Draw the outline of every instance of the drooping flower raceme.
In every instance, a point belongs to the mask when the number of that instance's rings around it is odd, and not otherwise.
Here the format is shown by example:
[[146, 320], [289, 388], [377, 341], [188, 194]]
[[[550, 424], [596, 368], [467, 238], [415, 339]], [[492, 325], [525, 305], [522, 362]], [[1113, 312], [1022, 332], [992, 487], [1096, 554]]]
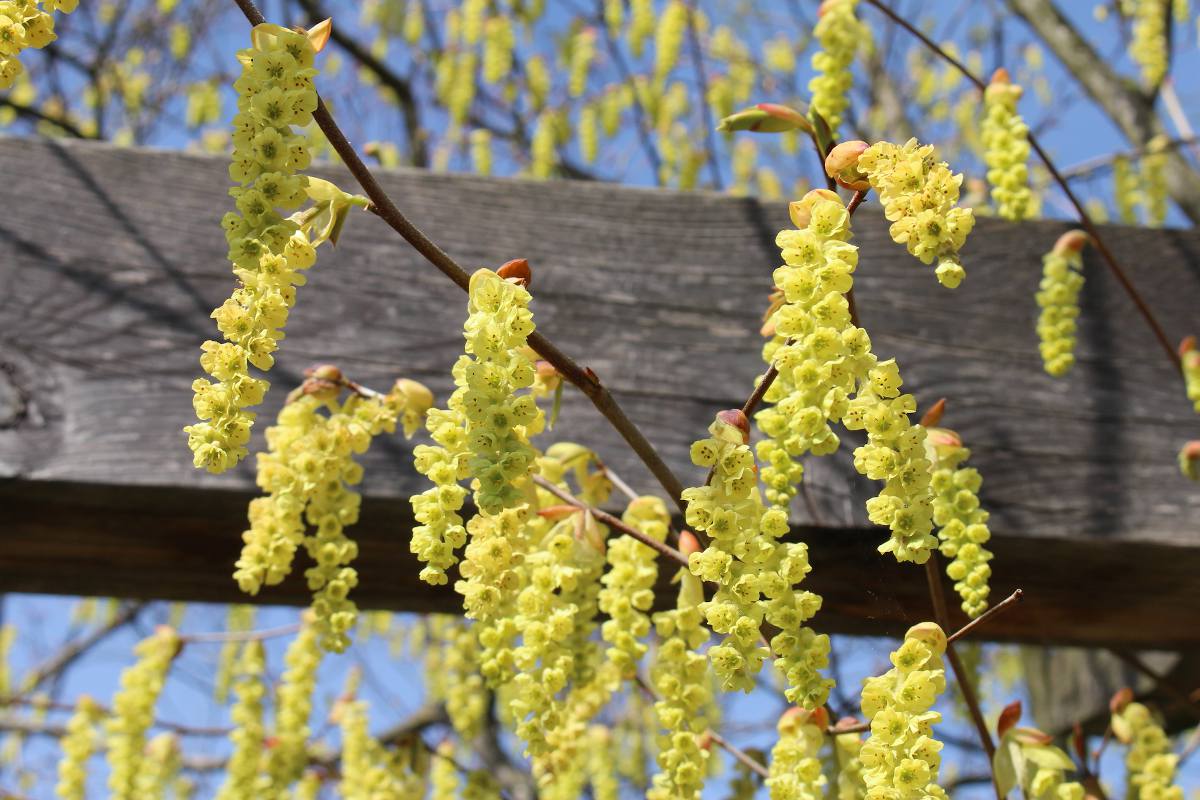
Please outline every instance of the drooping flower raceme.
[[1019, 221], [1031, 217], [1031, 194], [1028, 183], [1028, 163], [1030, 152], [1028, 137], [1028, 127], [1016, 109], [1023, 88], [1010, 82], [1007, 70], [1001, 68], [996, 71], [984, 93], [984, 116], [981, 128], [982, 141], [985, 148], [984, 159], [988, 168], [987, 177], [999, 216], [1011, 220]]
[[[694, 442], [691, 451], [693, 464], [713, 470], [708, 485], [684, 490], [687, 524], [710, 535], [710, 546], [688, 558], [691, 574], [719, 585], [712, 599], [701, 606], [710, 628], [726, 637], [708, 653], [724, 689], [750, 690], [765, 658], [773, 651], [776, 665], [786, 679], [785, 693], [790, 701], [812, 708], [823, 704], [832, 684], [818, 672], [828, 664], [829, 637], [816, 634], [804, 625], [820, 608], [821, 598], [813, 593], [794, 589], [810, 571], [806, 544], [778, 541], [788, 530], [786, 510], [777, 506], [764, 508], [759, 494], [754, 456], [748, 444], [749, 424], [740, 410], [721, 412], [709, 429], [711, 437]], [[779, 629], [766, 649], [760, 629], [764, 621]]]
[[957, 287], [966, 275], [957, 255], [974, 225], [973, 210], [957, 206], [963, 176], [952, 172], [946, 162], [939, 161], [933, 145], [920, 145], [915, 138], [902, 145], [879, 142], [867, 148], [857, 159], [857, 168], [868, 177], [871, 188], [878, 192], [887, 219], [892, 222], [889, 231], [894, 242], [905, 245], [910, 253], [927, 265], [937, 260], [936, 276], [940, 284], [952, 288]]
[[266, 771], [269, 785], [275, 793], [272, 797], [284, 797], [287, 787], [300, 778], [308, 763], [306, 748], [310, 732], [310, 720], [318, 669], [324, 652], [319, 643], [319, 636], [310, 611], [305, 613], [300, 631], [288, 646], [284, 657], [285, 669], [276, 692], [274, 730], [275, 745], [270, 749]]
[[222, 219], [234, 272], [241, 286], [212, 314], [225, 342], [207, 341], [202, 346], [201, 366], [216, 382], [198, 378], [193, 384], [193, 404], [199, 421], [185, 428], [196, 466], [220, 473], [245, 457], [254, 413], [245, 410], [261, 402], [269, 383], [249, 375], [248, 366], [269, 371], [298, 287], [306, 281], [303, 271], [315, 264], [316, 254], [311, 232], [316, 243], [335, 236], [348, 206], [345, 194], [323, 181], [325, 199], [307, 213], [286, 218], [280, 213], [297, 210], [310, 195], [310, 179], [300, 173], [311, 161], [305, 137], [292, 128], [309, 124], [318, 99], [313, 85], [315, 48], [307, 35], [266, 23], [253, 28], [252, 47], [237, 54], [244, 70], [234, 85], [238, 93], [238, 112], [233, 121], [234, 153], [228, 173], [238, 185], [229, 190], [237, 208]]
[[834, 736], [835, 760], [838, 766], [836, 781], [836, 800], [865, 800], [865, 786], [862, 772], [864, 768], [860, 757], [863, 741], [859, 733], [847, 733]]
[[26, 48], [40, 49], [45, 47], [56, 39], [52, 12], [56, 11], [66, 14], [72, 13], [78, 5], [78, 0], [23, 0], [19, 2], [0, 2], [0, 89], [8, 89], [24, 71], [19, 58], [21, 52]]
[[139, 642], [134, 651], [138, 661], [121, 673], [120, 688], [113, 699], [111, 716], [106, 724], [106, 741], [109, 769], [108, 786], [112, 800], [134, 800], [138, 799], [137, 782], [145, 756], [146, 734], [154, 720], [154, 708], [165, 683], [168, 670], [180, 647], [180, 639], [175, 630], [161, 625], [151, 636]]
[[[610, 618], [602, 624], [602, 636], [609, 644], [607, 658], [617, 664], [622, 678], [630, 678], [635, 674], [638, 663], [647, 650], [647, 645], [642, 641], [649, 633], [651, 626], [649, 611], [654, 599], [653, 590], [658, 575], [657, 554], [649, 547], [625, 534], [608, 544], [606, 557], [611, 569], [601, 578], [605, 586], [599, 594], [599, 609]], [[659, 542], [665, 540], [670, 519], [664, 502], [658, 497], [642, 496], [631, 502], [622, 517], [623, 521]]]
[[813, 32], [822, 47], [812, 56], [812, 66], [817, 74], [809, 82], [808, 89], [812, 96], [812, 107], [826, 120], [835, 140], [844, 113], [849, 105], [849, 92], [853, 83], [852, 65], [860, 43], [869, 40], [869, 31], [856, 17], [857, 0], [823, 0], [818, 11], [819, 18]]
[[711, 696], [706, 657], [695, 650], [708, 639], [708, 633], [702, 626], [703, 615], [700, 609], [705, 594], [700, 580], [686, 570], [680, 570], [681, 584], [675, 608], [655, 614], [654, 621], [660, 642], [651, 671], [651, 682], [658, 696], [654, 708], [661, 730], [658, 740], [658, 771], [646, 796], [650, 800], [698, 800], [707, 770], [708, 750], [700, 745], [699, 737], [708, 726], [702, 710], [709, 704]]
[[527, 439], [541, 430], [545, 419], [530, 393], [516, 394], [532, 385], [536, 376], [533, 363], [523, 350], [535, 327], [528, 307], [531, 297], [522, 284], [481, 268], [470, 278], [468, 316], [464, 328], [466, 351], [452, 368], [457, 388], [449, 399], [447, 411], [430, 411], [428, 427], [437, 445], [414, 448], [416, 468], [436, 485], [411, 500], [419, 526], [414, 529], [410, 549], [427, 565], [420, 577], [431, 584], [446, 583], [445, 570], [457, 560], [454, 551], [466, 542], [466, 532], [458, 512], [466, 495], [456, 483], [468, 477], [474, 478], [474, 501], [484, 515], [494, 516], [525, 501], [525, 483], [537, 455]]
[[1117, 739], [1128, 746], [1125, 761], [1127, 772], [1128, 791], [1126, 796], [1130, 800], [1183, 800], [1183, 789], [1174, 783], [1179, 756], [1171, 751], [1170, 740], [1148, 707], [1138, 702], [1128, 702], [1114, 712], [1111, 720], [1113, 732]]
[[234, 576], [242, 590], [254, 595], [265, 585], [278, 584], [290, 571], [295, 552], [302, 542], [315, 564], [305, 571], [324, 645], [339, 652], [349, 644], [349, 633], [356, 620], [356, 608], [347, 595], [357, 582], [357, 574], [349, 565], [357, 555], [357, 545], [345, 535], [345, 528], [357, 521], [360, 496], [348, 487], [361, 481], [362, 469], [352, 457], [365, 452], [376, 435], [393, 431], [401, 415], [410, 434], [433, 398], [426, 388], [413, 381], [400, 381], [388, 395], [362, 396], [356, 393], [342, 403], [336, 398], [344, 379], [336, 368], [325, 366], [314, 369], [301, 394], [282, 408], [277, 425], [267, 431], [269, 451], [258, 455], [258, 484], [268, 495], [252, 500], [249, 511], [250, 527], [243, 535], [244, 546]]
[[89, 696], [83, 695], [77, 700], [75, 711], [67, 722], [66, 733], [59, 742], [64, 756], [58, 765], [58, 782], [55, 788], [55, 796], [61, 800], [84, 800], [86, 794], [88, 762], [96, 751], [99, 738], [97, 727], [103, 713], [102, 708]]
[[828, 723], [828, 717], [823, 707], [810, 711], [794, 707], [783, 714], [777, 725], [778, 739], [772, 750], [768, 777], [765, 782], [769, 790], [770, 800], [822, 800], [825, 796], [826, 778], [822, 771], [820, 751], [825, 740], [825, 729]]
[[779, 380], [767, 392], [764, 399], [776, 405], [758, 414], [759, 425], [775, 443], [767, 452], [773, 464], [767, 476], [778, 493], [783, 489], [781, 477], [789, 468], [786, 458], [792, 461], [807, 451], [827, 453], [837, 450], [837, 440], [828, 423], [840, 421], [850, 430], [866, 430], [869, 441], [854, 452], [855, 469], [873, 480], [884, 480], [884, 489], [866, 505], [871, 521], [891, 528], [891, 537], [878, 549], [901, 560], [924, 563], [936, 541], [933, 535], [930, 464], [924, 448], [925, 430], [908, 418], [915, 409], [914, 397], [898, 392], [902, 382], [895, 360], [877, 361], [866, 331], [852, 324], [845, 294], [851, 288], [859, 251], [850, 242], [849, 213], [834, 193], [816, 189], [790, 207], [797, 230], [782, 230], [777, 238], [785, 263], [773, 275], [783, 299], [769, 320], [779, 341], [764, 351], [779, 370]]
[[1084, 283], [1082, 249], [1090, 239], [1083, 231], [1075, 230], [1062, 235], [1057, 241], [1053, 249], [1043, 257], [1043, 275], [1036, 298], [1041, 311], [1037, 325], [1037, 331], [1040, 341], [1039, 347], [1046, 372], [1059, 378], [1074, 366], [1077, 323], [1079, 312], [1078, 297]]
[[257, 796], [258, 788], [259, 768], [263, 752], [265, 735], [263, 717], [265, 654], [261, 640], [245, 642], [239, 665], [237, 682], [234, 689], [237, 699], [230, 716], [235, 726], [230, 736], [233, 748], [226, 770], [225, 780], [216, 796], [218, 800], [240, 800]]
[[1154, 88], [1161, 83], [1168, 70], [1168, 45], [1167, 28], [1168, 0], [1133, 0], [1133, 37], [1129, 49], [1130, 56], [1139, 67], [1143, 82], [1147, 87]]
[[932, 485], [934, 496], [934, 522], [938, 527], [939, 549], [942, 555], [952, 559], [946, 569], [948, 576], [955, 581], [954, 588], [962, 599], [962, 610], [974, 619], [988, 607], [991, 552], [984, 547], [991, 535], [987, 523], [990, 514], [980, 506], [978, 494], [982, 479], [977, 469], [959, 466], [970, 457], [970, 450], [963, 446], [959, 435], [948, 429], [929, 427], [926, 440], [934, 466]]
[[890, 655], [894, 667], [882, 675], [865, 679], [862, 694], [862, 711], [870, 720], [870, 735], [860, 751], [867, 798], [893, 798], [897, 800], [946, 799], [947, 795], [938, 783], [942, 744], [933, 738], [932, 726], [941, 721], [941, 714], [930, 709], [945, 688], [945, 676], [942, 658], [946, 645], [946, 635], [935, 623], [923, 623], [909, 629], [900, 648]]

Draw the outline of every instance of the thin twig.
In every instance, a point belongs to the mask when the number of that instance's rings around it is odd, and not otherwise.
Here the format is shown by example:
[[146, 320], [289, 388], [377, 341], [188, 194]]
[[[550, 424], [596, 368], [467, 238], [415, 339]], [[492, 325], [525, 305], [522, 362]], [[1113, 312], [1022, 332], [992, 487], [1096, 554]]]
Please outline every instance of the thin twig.
[[[1115, 257], [1086, 209], [1031, 130], [1028, 136], [1029, 145], [1037, 154], [1056, 183], [1061, 189], [1076, 211], [1080, 223], [1092, 239], [1094, 246], [1150, 328], [1155, 337], [1177, 371], [1182, 372], [1181, 360], [1174, 346], [1150, 308]], [[953, 67], [983, 92], [988, 86], [957, 58], [947, 52], [925, 34], [879, 0], [865, 0], [871, 5], [919, 40], [925, 46]]]
[[536, 484], [565, 502], [582, 510], [589, 512], [600, 521], [624, 534], [628, 535], [662, 555], [676, 562], [684, 568], [688, 567], [688, 559], [682, 552], [645, 534], [636, 528], [628, 525], [615, 516], [588, 504], [544, 478], [536, 475], [532, 478]]
[[23, 693], [27, 694], [33, 692], [48, 680], [60, 674], [93, 647], [121, 628], [135, 620], [147, 604], [142, 601], [125, 606], [107, 622], [65, 645], [56, 653], [41, 664], [33, 668], [25, 677], [21, 685]]
[[1158, 688], [1168, 695], [1180, 706], [1186, 708], [1200, 720], [1200, 704], [1193, 700], [1186, 691], [1182, 689], [1167, 677], [1150, 668], [1141, 658], [1132, 652], [1120, 650], [1111, 651], [1121, 660], [1153, 681]]
[[[684, 487], [653, 446], [632, 421], [592, 370], [581, 366], [563, 352], [540, 332], [536, 331], [528, 337], [528, 344], [571, 383], [581, 390], [639, 457], [659, 482], [666, 493], [681, 511], [686, 509], [680, 495]], [[397, 232], [422, 256], [463, 290], [468, 291], [470, 275], [452, 258], [421, 231], [400, 211], [349, 142], [320, 98], [313, 117], [331, 145], [372, 202], [369, 209]], [[251, 24], [258, 25], [266, 21], [252, 0], [234, 0]]]
[[267, 629], [243, 631], [221, 631], [186, 634], [180, 635], [180, 642], [185, 643], [211, 643], [260, 641], [293, 634], [301, 629], [302, 623], [294, 623]]
[[1023, 598], [1023, 589], [1016, 589], [1011, 595], [962, 627], [954, 633], [948, 636], [948, 642], [952, 643], [967, 635], [986, 622], [1020, 602]]

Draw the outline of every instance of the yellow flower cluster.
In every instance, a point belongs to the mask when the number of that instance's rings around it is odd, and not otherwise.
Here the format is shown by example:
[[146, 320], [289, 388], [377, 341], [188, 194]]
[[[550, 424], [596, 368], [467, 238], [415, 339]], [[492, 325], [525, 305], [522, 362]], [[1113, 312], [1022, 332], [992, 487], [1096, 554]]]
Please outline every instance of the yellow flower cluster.
[[683, 0], [668, 0], [658, 20], [655, 32], [655, 52], [654, 79], [656, 83], [661, 84], [673, 70], [678, 61], [688, 24], [689, 9]]
[[1158, 87], [1166, 75], [1168, 68], [1168, 45], [1167, 26], [1168, 0], [1133, 0], [1133, 34], [1129, 49], [1129, 53], [1133, 61], [1138, 65], [1144, 84], [1151, 88]]
[[499, 83], [509, 76], [512, 70], [513, 52], [515, 45], [515, 35], [511, 18], [503, 13], [490, 17], [485, 23], [482, 76], [485, 82], [491, 84]]
[[1166, 151], [1168, 146], [1167, 136], [1161, 134], [1151, 139], [1141, 160], [1141, 196], [1145, 206], [1147, 226], [1160, 227], [1164, 224], [1168, 210], [1167, 159]]
[[146, 744], [145, 751], [136, 780], [135, 796], [140, 799], [165, 797], [168, 789], [177, 779], [182, 766], [182, 755], [178, 737], [171, 733], [163, 733], [154, 737]]
[[1046, 372], [1057, 378], [1067, 373], [1075, 363], [1074, 351], [1076, 342], [1077, 319], [1079, 315], [1078, 297], [1084, 283], [1082, 249], [1090, 239], [1083, 231], [1075, 230], [1062, 235], [1051, 251], [1043, 257], [1043, 275], [1036, 298], [1041, 311], [1037, 325], [1041, 355]]
[[1028, 183], [1028, 162], [1030, 151], [1027, 126], [1017, 110], [1017, 104], [1022, 94], [1022, 87], [1010, 82], [1008, 72], [1002, 68], [996, 71], [984, 93], [984, 115], [981, 130], [988, 181], [991, 186], [991, 196], [997, 207], [997, 214], [1006, 219], [1019, 221], [1031, 217], [1031, 194]]
[[459, 781], [454, 759], [455, 753], [453, 742], [448, 740], [438, 745], [431, 763], [430, 780], [430, 800], [456, 800], [458, 795]]
[[[475, 503], [485, 517], [493, 517], [524, 502], [524, 482], [534, 466], [536, 452], [527, 440], [544, 428], [544, 417], [531, 393], [516, 394], [532, 386], [536, 377], [533, 362], [525, 353], [526, 340], [535, 327], [528, 307], [530, 295], [517, 279], [509, 280], [488, 269], [480, 269], [472, 276], [469, 287], [469, 314], [464, 327], [466, 351], [452, 368], [457, 388], [448, 401], [448, 409], [430, 411], [426, 426], [437, 445], [414, 448], [415, 467], [436, 485], [411, 499], [418, 527], [414, 528], [410, 548], [425, 565], [420, 578], [436, 586], [447, 582], [445, 570], [456, 562], [455, 550], [466, 542], [467, 534], [459, 514], [466, 494], [457, 481], [472, 477]], [[528, 267], [518, 260], [500, 268], [506, 271], [513, 265]]]
[[828, 723], [828, 716], [822, 707], [810, 712], [795, 706], [784, 713], [777, 725], [778, 738], [772, 750], [768, 777], [765, 782], [769, 792], [770, 800], [820, 800], [824, 799], [827, 780], [822, 771], [822, 765], [819, 753], [825, 740], [825, 729]]
[[1005, 717], [1014, 707], [1019, 710], [1019, 705], [1015, 704], [1005, 709], [997, 726], [1002, 735], [996, 751], [995, 771], [1001, 792], [1008, 794], [1006, 790], [1019, 784], [1025, 796], [1031, 800], [1083, 800], [1086, 791], [1080, 783], [1065, 781], [1066, 770], [1075, 770], [1075, 764], [1063, 750], [1051, 744], [1051, 737], [1035, 729], [1015, 727], [1005, 730]]
[[527, 439], [541, 431], [545, 419], [532, 396], [515, 394], [533, 385], [535, 374], [533, 363], [524, 351], [527, 339], [535, 327], [528, 307], [531, 297], [520, 280], [509, 280], [488, 269], [480, 269], [470, 278], [468, 317], [465, 324], [466, 352], [456, 363], [453, 370], [457, 389], [450, 399], [450, 407], [460, 411], [465, 421], [469, 473], [474, 480], [474, 502], [483, 513], [494, 514], [523, 502], [524, 496], [518, 484], [528, 476], [537, 455]]
[[590, 68], [595, 56], [595, 44], [596, 32], [590, 28], [583, 28], [571, 38], [570, 43], [568, 90], [570, 97], [577, 98], [583, 95], [586, 89]]
[[708, 769], [709, 750], [701, 746], [699, 737], [707, 728], [704, 710], [712, 700], [706, 657], [696, 651], [708, 638], [708, 632], [701, 626], [704, 591], [700, 580], [686, 570], [680, 570], [681, 583], [676, 608], [655, 614], [654, 621], [660, 642], [651, 671], [651, 682], [658, 696], [654, 708], [660, 728], [657, 759], [659, 769], [646, 796], [650, 800], [698, 800]]
[[248, 641], [242, 650], [235, 689], [237, 700], [231, 712], [234, 728], [230, 735], [232, 750], [226, 770], [225, 780], [216, 796], [217, 800], [238, 800], [255, 797], [258, 790], [259, 769], [262, 758], [265, 735], [263, 716], [265, 653], [261, 641]]
[[[625, 534], [608, 544], [606, 557], [611, 569], [602, 578], [605, 588], [599, 593], [599, 609], [608, 616], [601, 629], [603, 638], [610, 645], [606, 654], [607, 659], [617, 665], [622, 678], [632, 678], [648, 646], [642, 641], [649, 633], [651, 625], [649, 611], [654, 599], [653, 589], [658, 575], [657, 554], [649, 547]], [[661, 499], [651, 496], [642, 496], [631, 502], [622, 516], [624, 522], [660, 542], [665, 540], [670, 520], [665, 504]]]
[[516, 598], [526, 581], [525, 557], [530, 547], [530, 533], [526, 526], [529, 515], [529, 507], [522, 505], [493, 516], [480, 514], [472, 518], [468, 524], [470, 536], [459, 571], [463, 578], [455, 583], [455, 590], [464, 597], [464, 615], [475, 622], [475, 628], [482, 650], [479, 657], [481, 671], [490, 685], [496, 686], [508, 680], [515, 670], [513, 648], [518, 633], [515, 618]]
[[829, 425], [844, 413], [848, 397], [874, 361], [865, 331], [852, 326], [845, 294], [850, 288], [858, 257], [857, 248], [850, 244], [849, 217], [835, 193], [812, 192], [792, 206], [792, 217], [799, 230], [781, 230], [776, 239], [785, 263], [775, 270], [776, 301], [769, 315], [766, 331], [774, 334], [763, 349], [764, 360], [777, 366], [778, 376], [763, 398], [767, 405], [756, 416], [756, 424], [767, 437], [757, 445], [767, 499], [774, 505], [786, 507], [804, 473], [799, 460], [804, 454], [826, 455], [836, 452], [840, 441]]
[[151, 636], [139, 642], [134, 651], [137, 661], [121, 673], [120, 688], [113, 699], [112, 715], [106, 724], [105, 739], [109, 769], [108, 786], [112, 800], [134, 800], [142, 796], [138, 792], [137, 779], [142, 770], [145, 757], [146, 734], [154, 720], [154, 708], [165, 683], [170, 665], [180, 649], [181, 641], [175, 630], [161, 625]]
[[[426, 793], [426, 777], [433, 769], [422, 748], [420, 757], [415, 750], [401, 748], [396, 750], [385, 749], [379, 741], [370, 735], [366, 701], [350, 698], [341, 698], [331, 715], [338, 722], [342, 738], [341, 779], [337, 796], [344, 800], [373, 800], [377, 798], [397, 798], [424, 797]], [[443, 761], [442, 756], [434, 756], [435, 761]]]
[[635, 58], [640, 58], [647, 40], [654, 35], [656, 29], [653, 0], [630, 0], [630, 24], [627, 31], [628, 43], [631, 51]]
[[836, 783], [836, 800], [865, 800], [865, 785], [863, 777], [863, 765], [860, 757], [863, 741], [858, 733], [839, 734], [834, 737], [835, 758], [838, 768]]
[[1179, 350], [1187, 397], [1192, 403], [1196, 413], [1200, 413], [1200, 350], [1197, 349], [1195, 336], [1188, 336], [1181, 343]]
[[312, 612], [306, 612], [299, 632], [289, 645], [284, 656], [285, 669], [276, 692], [274, 731], [275, 746], [270, 749], [267, 767], [268, 783], [278, 794], [300, 778], [308, 763], [306, 748], [310, 732], [309, 723], [312, 711], [312, 699], [317, 680], [317, 672], [324, 652], [320, 646], [318, 632], [312, 620]]
[[259, 25], [251, 34], [254, 46], [237, 54], [244, 70], [234, 85], [238, 93], [238, 112], [233, 121], [234, 154], [228, 173], [239, 185], [229, 190], [237, 209], [223, 218], [230, 259], [241, 285], [212, 315], [226, 341], [205, 341], [200, 365], [216, 382], [198, 378], [193, 384], [195, 411], [200, 422], [185, 428], [196, 466], [220, 473], [243, 459], [255, 414], [244, 410], [261, 402], [269, 383], [249, 375], [248, 365], [269, 371], [298, 287], [306, 281], [303, 271], [315, 264], [316, 252], [306, 231], [316, 219], [310, 214], [303, 224], [278, 212], [298, 209], [308, 196], [308, 177], [297, 173], [309, 165], [310, 156], [304, 135], [294, 133], [291, 126], [307, 126], [318, 99], [313, 85], [315, 48], [306, 35], [271, 25]]
[[26, 48], [41, 49], [56, 39], [52, 12], [72, 13], [78, 5], [78, 0], [1, 0], [0, 5], [0, 89], [8, 89], [24, 71], [18, 55]]
[[1137, 177], [1128, 158], [1123, 155], [1119, 155], [1113, 159], [1113, 178], [1114, 200], [1118, 220], [1125, 224], [1138, 224], [1136, 205], [1141, 202], [1141, 191]]
[[472, 742], [480, 735], [488, 711], [489, 695], [478, 667], [478, 643], [475, 631], [456, 617], [435, 614], [429, 619], [430, 639], [426, 644], [425, 672], [426, 690], [430, 699], [444, 703], [453, 728], [461, 741]]
[[858, 156], [857, 168], [867, 176], [871, 187], [878, 192], [887, 219], [892, 222], [889, 231], [894, 242], [905, 245], [910, 253], [927, 265], [937, 260], [936, 276], [941, 285], [956, 288], [966, 275], [957, 254], [975, 224], [972, 209], [957, 206], [963, 176], [951, 172], [945, 161], [938, 161], [933, 145], [920, 145], [915, 138], [902, 145], [882, 141], [872, 145]]
[[942, 744], [933, 738], [932, 726], [941, 721], [941, 714], [930, 709], [946, 687], [942, 658], [946, 645], [945, 633], [935, 623], [923, 623], [908, 629], [903, 645], [891, 654], [893, 668], [883, 675], [866, 678], [862, 693], [862, 710], [870, 719], [870, 736], [861, 748], [859, 757], [864, 768], [863, 775], [867, 798], [891, 798], [895, 800], [946, 799], [947, 795], [937, 782]]
[[844, 113], [849, 105], [849, 93], [853, 83], [851, 68], [860, 43], [869, 40], [869, 31], [856, 17], [857, 0], [823, 0], [818, 11], [819, 18], [813, 32], [821, 48], [812, 56], [812, 67], [817, 73], [807, 86], [812, 96], [811, 107], [825, 119], [835, 140]]
[[597, 800], [620, 800], [620, 784], [617, 774], [616, 750], [611, 730], [605, 725], [595, 725], [588, 728], [586, 745], [587, 751], [586, 769], [593, 797]]
[[[357, 545], [345, 535], [344, 529], [357, 521], [361, 497], [348, 487], [361, 481], [362, 469], [352, 457], [365, 452], [376, 435], [395, 430], [397, 419], [402, 416], [409, 436], [433, 401], [429, 390], [415, 381], [399, 380], [388, 395], [366, 397], [355, 393], [342, 403], [336, 399], [344, 379], [336, 368], [325, 366], [315, 369], [301, 391], [310, 391], [287, 403], [280, 412], [277, 425], [267, 431], [269, 451], [258, 455], [258, 485], [268, 494], [252, 501], [249, 510], [250, 528], [242, 534], [244, 545], [234, 576], [242, 590], [254, 595], [265, 585], [276, 585], [290, 572], [296, 549], [302, 542], [316, 565], [305, 570], [324, 646], [339, 652], [349, 645], [349, 633], [356, 622], [356, 608], [347, 595], [357, 582], [357, 574], [349, 565], [357, 555]], [[306, 521], [314, 530], [306, 536]]]
[[[594, 627], [604, 560], [602, 549], [605, 532], [590, 513], [575, 511], [555, 521], [541, 515], [531, 527], [531, 548], [526, 557], [527, 579], [516, 600], [516, 626], [522, 640], [512, 653], [517, 672], [513, 680], [514, 697], [509, 706], [516, 720], [515, 732], [524, 741], [533, 760], [535, 777], [542, 783], [555, 777], [554, 765], [568, 765], [561, 746], [564, 742], [556, 733], [566, 718], [587, 716], [570, 712], [569, 705], [583, 701], [600, 708], [608, 698], [604, 696], [598, 704], [585, 698], [564, 698], [560, 695], [596, 646], [585, 641]], [[579, 688], [594, 694], [595, 688], [585, 684]]]
[[83, 695], [77, 700], [75, 711], [67, 722], [66, 733], [60, 741], [63, 756], [58, 765], [58, 782], [55, 787], [55, 796], [61, 800], [84, 800], [86, 796], [88, 762], [96, 751], [99, 738], [97, 726], [103, 714], [103, 708], [89, 696]]
[[947, 429], [928, 427], [926, 441], [935, 467], [932, 478], [934, 521], [939, 527], [940, 553], [951, 560], [947, 567], [947, 574], [955, 582], [954, 587], [962, 599], [962, 610], [973, 619], [988, 607], [991, 552], [984, 547], [991, 535], [987, 525], [989, 513], [980, 506], [978, 494], [982, 479], [978, 471], [972, 468], [960, 468], [960, 464], [970, 456], [970, 450], [962, 445], [961, 437]]
[[500, 787], [490, 773], [485, 770], [479, 769], [468, 773], [467, 782], [462, 791], [462, 800], [502, 800], [503, 796], [500, 791]]
[[1137, 702], [1129, 702], [1114, 713], [1111, 720], [1113, 732], [1119, 741], [1128, 745], [1125, 761], [1129, 791], [1126, 796], [1130, 800], [1183, 800], [1183, 789], [1174, 783], [1179, 756], [1171, 751], [1170, 741], [1163, 729], [1146, 706]]
[[[777, 666], [786, 677], [786, 695], [790, 701], [812, 708], [824, 703], [832, 683], [818, 673], [828, 663], [829, 637], [819, 636], [803, 625], [820, 609], [820, 596], [793, 588], [811, 571], [805, 544], [778, 541], [788, 530], [786, 511], [779, 507], [764, 508], [759, 494], [754, 456], [748, 445], [749, 429], [741, 410], [722, 412], [710, 427], [711, 438], [699, 440], [691, 448], [692, 462], [713, 470], [709, 485], [684, 490], [687, 525], [707, 533], [712, 541], [705, 550], [688, 556], [691, 574], [719, 585], [713, 599], [701, 605], [710, 628], [726, 637], [708, 653], [723, 689], [751, 691], [764, 660], [773, 650]], [[764, 621], [780, 629], [771, 641], [771, 652], [763, 645], [760, 628]]]

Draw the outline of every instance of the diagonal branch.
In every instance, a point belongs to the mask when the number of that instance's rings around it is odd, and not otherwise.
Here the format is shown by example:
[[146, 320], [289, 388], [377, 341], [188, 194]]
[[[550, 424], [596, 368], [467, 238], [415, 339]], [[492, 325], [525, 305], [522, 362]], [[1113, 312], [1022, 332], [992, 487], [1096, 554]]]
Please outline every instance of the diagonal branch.
[[[637, 426], [628, 417], [612, 395], [592, 370], [581, 366], [563, 352], [540, 332], [536, 331], [528, 338], [529, 345], [558, 371], [563, 377], [582, 391], [640, 458], [676, 505], [683, 512], [682, 484]], [[318, 105], [313, 117], [329, 142], [372, 202], [370, 210], [396, 231], [422, 256], [463, 290], [468, 290], [470, 275], [452, 258], [433, 242], [400, 211], [349, 142], [322, 101], [318, 98]], [[252, 25], [265, 24], [265, 19], [252, 0], [234, 0]]]

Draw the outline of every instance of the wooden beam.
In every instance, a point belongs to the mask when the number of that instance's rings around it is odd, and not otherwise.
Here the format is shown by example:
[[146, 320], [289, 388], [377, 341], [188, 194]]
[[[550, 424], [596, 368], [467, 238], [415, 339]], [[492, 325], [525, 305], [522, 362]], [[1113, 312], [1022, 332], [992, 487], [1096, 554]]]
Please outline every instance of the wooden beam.
[[[254, 483], [251, 463], [219, 477], [193, 471], [180, 429], [191, 420], [190, 395], [201, 342], [216, 332], [207, 315], [233, 287], [218, 220], [228, 207], [226, 168], [221, 158], [97, 145], [0, 139], [0, 487], [0, 590], [229, 601], [241, 599], [230, 576]], [[1199, 429], [1179, 383], [1119, 291], [1089, 260], [1078, 365], [1070, 377], [1055, 381], [1041, 371], [1033, 329], [1041, 256], [1065, 226], [981, 220], [964, 254], [969, 278], [955, 293], [937, 286], [930, 271], [887, 240], [886, 224], [871, 203], [854, 220], [862, 257], [856, 287], [860, 313], [881, 356], [896, 356], [922, 407], [947, 396], [947, 422], [964, 436], [985, 479], [982, 500], [993, 513], [996, 598], [1021, 585], [1027, 601], [992, 625], [992, 636], [1029, 641], [1187, 648], [1200, 643], [1200, 595], [1193, 587], [1200, 565], [1200, 491], [1175, 468], [1175, 451]], [[713, 195], [399, 171], [383, 174], [384, 185], [417, 223], [465, 265], [482, 266], [527, 256], [536, 269], [535, 314], [540, 328], [600, 375], [686, 483], [704, 479], [688, 462], [687, 449], [719, 409], [740, 404], [761, 367], [757, 327], [778, 254], [773, 233], [788, 222], [783, 205]], [[377, 220], [359, 213], [336, 250], [324, 250], [292, 316], [256, 433], [256, 446], [288, 389], [314, 361], [333, 361], [359, 381], [382, 387], [401, 374], [426, 382], [445, 399], [465, 305], [463, 296]], [[866, 522], [862, 503], [875, 489], [850, 466], [853, 435], [837, 456], [809, 460], [805, 481], [815, 515], [798, 499], [795, 526], [812, 547], [811, 587], [827, 598], [817, 626], [832, 631], [891, 633], [928, 614], [922, 574], [873, 553], [886, 533]], [[408, 548], [408, 496], [424, 487], [411, 467], [410, 445], [397, 437], [378, 443], [366, 459], [364, 518], [351, 532], [361, 543], [359, 602], [366, 607], [454, 611], [456, 596], [420, 584]], [[1200, 233], [1112, 227], [1108, 235], [1171, 332], [1190, 332], [1200, 291]], [[587, 442], [640, 491], [654, 484], [585, 400], [569, 391], [554, 436]], [[263, 592], [263, 602], [305, 602], [303, 586], [293, 583]], [[351, 188], [343, 172], [321, 172]]]

